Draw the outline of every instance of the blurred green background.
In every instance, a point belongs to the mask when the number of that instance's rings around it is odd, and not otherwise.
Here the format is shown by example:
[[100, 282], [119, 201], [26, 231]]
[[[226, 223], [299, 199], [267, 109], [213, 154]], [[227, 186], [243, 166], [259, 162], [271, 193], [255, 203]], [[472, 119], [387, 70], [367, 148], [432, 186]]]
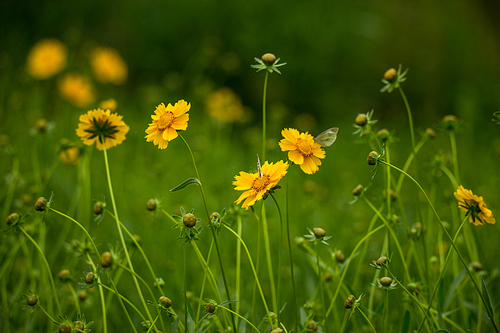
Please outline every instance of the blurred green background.
[[[26, 57], [32, 45], [44, 38], [57, 38], [67, 45], [70, 53], [67, 71], [89, 72], [89, 51], [96, 46], [108, 46], [117, 49], [128, 65], [129, 75], [126, 84], [118, 87], [96, 83], [97, 102], [112, 97], [118, 101], [117, 111], [131, 128], [124, 143], [110, 150], [111, 168], [121, 219], [136, 233], [142, 236], [146, 253], [151, 254], [162, 277], [175, 270], [178, 279], [170, 285], [172, 293], [180, 293], [180, 250], [168, 220], [152, 216], [144, 209], [147, 199], [160, 197], [168, 212], [178, 213], [180, 206], [202, 213], [202, 205], [195, 187], [171, 194], [168, 190], [194, 174], [188, 153], [181, 140], [174, 140], [164, 152], [144, 140], [144, 132], [156, 105], [184, 99], [192, 104], [188, 129], [184, 134], [194, 151], [206, 189], [211, 210], [227, 209], [239, 195], [230, 184], [235, 174], [255, 168], [255, 154], [261, 151], [261, 111], [264, 74], [251, 68], [255, 58], [270, 51], [288, 65], [280, 67], [282, 74], [270, 74], [268, 93], [268, 161], [287, 158], [277, 147], [282, 128], [290, 126], [316, 134], [332, 126], [340, 127], [338, 141], [327, 150], [327, 156], [316, 176], [306, 176], [296, 168], [290, 169], [291, 199], [296, 203], [290, 216], [293, 237], [306, 233], [306, 227], [322, 226], [335, 236], [330, 243], [348, 254], [365, 230], [372, 214], [359, 202], [353, 210], [351, 191], [358, 183], [366, 185], [373, 182], [374, 191], [381, 191], [381, 175], [372, 181], [370, 169], [366, 164], [367, 145], [356, 144], [352, 124], [356, 115], [374, 109], [378, 128], [387, 128], [398, 137], [392, 156], [395, 165], [402, 165], [411, 151], [406, 109], [398, 92], [380, 94], [382, 74], [391, 67], [409, 69], [403, 88], [412, 108], [415, 127], [420, 130], [437, 125], [443, 116], [454, 113], [464, 124], [458, 138], [460, 170], [464, 186], [485, 197], [494, 211], [500, 205], [498, 167], [500, 163], [500, 129], [491, 119], [500, 102], [500, 3], [488, 1], [405, 1], [397, 2], [367, 1], [176, 1], [25, 1], [3, 0], [0, 5], [0, 128], [20, 153], [23, 182], [15, 196], [28, 192], [34, 180], [32, 157], [33, 140], [37, 139], [42, 171], [50, 167], [60, 138], [78, 141], [75, 132], [79, 116], [88, 109], [74, 107], [57, 96], [56, 79], [36, 83], [25, 72]], [[223, 126], [215, 122], [206, 114], [205, 101], [210, 92], [226, 85], [239, 95], [248, 112], [244, 122]], [[65, 212], [77, 187], [75, 166], [60, 165], [43, 195], [47, 197], [54, 191], [56, 208]], [[90, 163], [92, 199], [108, 198], [102, 154], [94, 149]], [[440, 152], [449, 153], [449, 139], [438, 131], [438, 139], [424, 148], [419, 159], [423, 184], [429, 184], [430, 158]], [[91, 220], [86, 221], [102, 246], [115, 242], [116, 232], [110, 219], [98, 225]], [[43, 117], [56, 127], [42, 138], [29, 134], [37, 120]], [[499, 248], [489, 228], [474, 229], [477, 237], [492, 241], [479, 246]], [[251, 244], [255, 221], [249, 216], [243, 234]], [[270, 202], [271, 233], [279, 231], [275, 209]], [[2, 156], [1, 173], [6, 176], [11, 170], [11, 160]], [[201, 244], [205, 251], [210, 239], [208, 231], [204, 229]], [[33, 210], [17, 200], [12, 207], [29, 212]], [[58, 225], [48, 224], [49, 234], [57, 238]], [[306, 289], [313, 294], [314, 286], [311, 276]], [[62, 268], [64, 261], [55, 261], [53, 270]], [[381, 204], [380, 192], [374, 192], [375, 202]], [[450, 196], [453, 189], [449, 188], [441, 194]], [[278, 193], [279, 200], [284, 205], [284, 194]], [[193, 276], [193, 283], [198, 283], [201, 276]], [[306, 273], [307, 263], [299, 260]], [[227, 242], [227, 252], [235, 245]], [[87, 269], [82, 263], [77, 270]]]

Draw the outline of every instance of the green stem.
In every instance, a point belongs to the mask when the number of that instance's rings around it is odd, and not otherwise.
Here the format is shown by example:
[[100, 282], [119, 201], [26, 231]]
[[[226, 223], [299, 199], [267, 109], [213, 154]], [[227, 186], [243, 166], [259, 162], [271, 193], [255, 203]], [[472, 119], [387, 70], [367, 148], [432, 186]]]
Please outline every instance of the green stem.
[[[124, 311], [127, 318], [134, 331], [135, 332], [137, 333], [137, 331], [131, 318], [129, 313], [126, 308], [121, 297], [117, 297], [119, 302], [121, 306]], [[110, 281], [113, 287], [114, 291], [116, 295], [120, 296], [117, 289], [116, 285], [108, 274], [109, 278]], [[153, 326], [152, 324], [151, 328]]]
[[187, 301], [188, 303], [187, 296], [187, 274], [186, 263], [187, 259], [186, 254], [186, 247], [184, 243], [183, 245], [183, 263], [184, 291], [184, 320], [185, 324], [186, 332], [188, 332], [188, 324], [187, 320], [188, 312], [188, 306]]
[[[125, 256], [131, 271], [135, 273], [124, 238], [121, 228], [117, 209], [111, 179], [108, 159], [107, 152], [105, 145], [105, 141], [101, 134], [101, 140], [103, 148], [105, 165], [106, 173], [110, 195], [111, 200], [116, 222], [116, 227], [117, 227], [121, 243], [124, 250]], [[135, 274], [132, 274], [132, 276], [135, 286], [144, 308], [150, 321], [152, 321], [152, 317], [150, 313], [141, 290], [139, 285]]]
[[[324, 296], [323, 283], [321, 268], [320, 258], [319, 256], [319, 252], [316, 248], [316, 260], [318, 268], [318, 287], [320, 295], [321, 305], [323, 312], [324, 317], [326, 318], [326, 305]], [[327, 321], [325, 320], [324, 324], [325, 332], [329, 332]]]
[[70, 284], [68, 284], [69, 288], [74, 300], [77, 313], [81, 313], [81, 311], [78, 297], [72, 285]]
[[134, 304], [122, 295], [118, 293], [118, 292], [107, 286], [99, 282], [98, 281], [98, 285], [104, 288], [113, 293], [118, 297], [123, 300], [130, 306], [134, 309], [134, 310], [141, 318], [145, 323], [147, 320], [144, 316]]
[[51, 321], [55, 323], [56, 322], [52, 317], [40, 304], [39, 306], [40, 308]]
[[295, 283], [293, 264], [292, 250], [291, 245], [290, 227], [289, 218], [289, 183], [288, 181], [289, 177], [286, 177], [286, 219], [287, 239], [289, 256], [291, 272], [292, 287], [293, 291], [295, 316], [295, 332], [299, 332], [298, 327], [298, 323], [300, 316], [297, 301], [297, 297]]
[[500, 333], [496, 324], [494, 320], [494, 315], [490, 311], [485, 299], [477, 283], [468, 267], [468, 266], [460, 252], [457, 247], [451, 236], [443, 224], [438, 214], [427, 195], [425, 191], [417, 181], [412, 177], [408, 174], [402, 170], [382, 160], [379, 160], [379, 163], [389, 165], [396, 170], [405, 174], [408, 178], [414, 182], [423, 194], [430, 206], [440, 225], [448, 239], [451, 243], [453, 248], [456, 252], [460, 259], [464, 268], [467, 272], [477, 292], [480, 296], [483, 304], [486, 309], [489, 318], [496, 332]]
[[[203, 266], [204, 270], [204, 274], [201, 289], [200, 294], [197, 311], [195, 323], [195, 332], [196, 332], [199, 322], [200, 312], [201, 314], [202, 302], [203, 298], [207, 279], [209, 270], [208, 269], [208, 264], [203, 260], [204, 265]], [[207, 259], [209, 259], [213, 248], [213, 241], [212, 239], [209, 249], [207, 257]], [[201, 253], [198, 254], [199, 251], [197, 247], [196, 247], [198, 258], [200, 258], [201, 254]], [[220, 295], [218, 292], [218, 302], [220, 302]], [[190, 242], [193, 243], [195, 242]]]
[[365, 314], [361, 309], [359, 306], [358, 309], [359, 311], [365, 319], [369, 325], [371, 329], [374, 333], [376, 333], [376, 331], [373, 325], [366, 315]]
[[[409, 156], [404, 165], [403, 170], [406, 171], [408, 170], [413, 160], [416, 156], [419, 151], [427, 140], [426, 138], [422, 138], [420, 142], [414, 148], [412, 152]], [[396, 187], [396, 193], [399, 193], [401, 189], [403, 182], [405, 178], [403, 174], [401, 174], [398, 180]]]
[[382, 331], [385, 332], [389, 332], [390, 330], [388, 326], [388, 315], [387, 315], [389, 304], [389, 300], [388, 289], [385, 289], [384, 292], [384, 304], [383, 315], [382, 319], [383, 327]]
[[266, 71], [265, 80], [264, 79], [263, 99], [263, 127], [262, 132], [263, 130], [263, 135], [262, 140], [263, 138], [262, 145], [262, 160], [266, 162], [266, 139], [267, 141], [266, 134], [266, 105], [267, 89], [267, 85], [269, 73], [270, 72]]
[[410, 129], [411, 138], [412, 144], [412, 150], [415, 151], [415, 141], [414, 128], [413, 123], [411, 110], [409, 104], [405, 95], [400, 85], [399, 86], [398, 88], [403, 99], [407, 110], [409, 123]]
[[216, 306], [219, 308], [221, 308], [233, 314], [247, 322], [255, 331], [259, 332], [259, 330], [248, 320], [244, 317], [238, 314], [238, 313], [231, 310], [221, 305]]
[[458, 162], [457, 151], [456, 140], [455, 135], [453, 131], [451, 131], [449, 132], [450, 136], [450, 142], [451, 146], [453, 163], [454, 167], [454, 176], [458, 183], [462, 183], [460, 181], [458, 166]]
[[154, 325], [159, 317], [160, 317], [162, 316], [158, 315], [157, 316], [148, 330], [147, 333], [151, 331], [151, 330], [154, 326]]
[[270, 243], [266, 213], [264, 201], [262, 201], [261, 210], [261, 216], [260, 220], [262, 221], [262, 229], [264, 241], [264, 245], [266, 258], [267, 267], [272, 298], [273, 310], [274, 312], [278, 312], [280, 310], [277, 307], [276, 299], [277, 299], [275, 283], [273, 271], [273, 267], [271, 254]]
[[271, 193], [271, 196], [276, 205], [279, 214], [280, 224], [280, 234], [278, 254], [278, 258], [277, 291], [276, 295], [277, 311], [277, 316], [278, 320], [277, 327], [279, 327], [281, 322], [281, 316], [280, 312], [281, 306], [280, 296], [281, 284], [282, 259], [282, 253], [281, 248], [282, 250], [283, 230], [283, 223], [281, 211], [278, 203], [275, 197]]
[[[236, 279], [235, 283], [236, 293], [236, 300], [241, 300], [240, 299], [241, 297], [240, 293], [241, 275], [241, 243], [237, 241], [236, 248]], [[237, 218], [237, 232], [241, 239], [242, 235], [242, 220], [240, 215], [238, 213]], [[235, 312], [239, 314], [240, 308], [240, 302], [238, 301], [236, 304], [235, 308]], [[236, 324], [238, 324], [238, 320], [236, 320]]]
[[45, 264], [51, 285], [55, 300], [57, 308], [59, 314], [63, 314], [62, 313], [57, 293], [51, 271], [49, 263], [47, 261], [45, 256], [42, 251], [38, 245], [30, 235], [21, 227], [19, 227], [19, 229], [32, 243], [38, 251], [42, 260]]
[[[229, 303], [231, 300], [230, 294], [226, 277], [222, 259], [216, 233], [215, 227], [212, 223], [210, 216], [204, 191], [202, 183], [192, 151], [189, 145], [180, 133], [178, 133], [179, 137], [183, 140], [190, 154], [195, 171], [197, 178], [199, 181], [199, 186], [205, 209], [209, 225], [215, 245], [219, 261], [220, 266], [227, 299], [228, 299]], [[231, 316], [233, 331], [237, 333], [236, 326], [234, 319], [234, 316]], [[232, 309], [231, 302], [229, 304], [229, 308]]]
[[[105, 300], [103, 291], [102, 287], [100, 283], [101, 280], [100, 275], [95, 274], [98, 276], [97, 282], [101, 301], [101, 306], [103, 318], [103, 322], [104, 332], [106, 333], [107, 331], [107, 314]], [[95, 265], [91, 258], [89, 253], [87, 252], [86, 254], [88, 262], [91, 266], [94, 273], [98, 273]], [[96, 250], [98, 254], [97, 247], [96, 249]]]

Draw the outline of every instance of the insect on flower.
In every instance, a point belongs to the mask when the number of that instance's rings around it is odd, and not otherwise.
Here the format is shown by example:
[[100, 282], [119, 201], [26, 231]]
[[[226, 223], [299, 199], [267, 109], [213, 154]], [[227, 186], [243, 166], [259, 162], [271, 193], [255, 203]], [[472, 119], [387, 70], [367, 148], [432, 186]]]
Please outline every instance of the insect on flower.
[[314, 138], [314, 142], [318, 143], [323, 147], [328, 147], [330, 146], [336, 141], [339, 128], [337, 127], [333, 127], [324, 131], [318, 135]]

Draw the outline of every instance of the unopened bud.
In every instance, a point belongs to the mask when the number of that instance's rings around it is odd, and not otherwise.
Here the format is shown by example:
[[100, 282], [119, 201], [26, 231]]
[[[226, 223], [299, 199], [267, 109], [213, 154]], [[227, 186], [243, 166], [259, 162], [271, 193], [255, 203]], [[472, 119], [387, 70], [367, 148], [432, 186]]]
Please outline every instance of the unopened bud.
[[41, 118], [37, 120], [35, 126], [37, 130], [41, 133], [45, 132], [47, 128], [47, 124], [48, 124], [46, 119], [42, 118]]
[[102, 267], [105, 268], [111, 266], [112, 262], [112, 256], [110, 252], [106, 251], [101, 256], [101, 260], [100, 262]]
[[152, 211], [156, 210], [157, 204], [156, 200], [152, 199], [149, 199], [146, 206], [147, 210]]
[[172, 305], [172, 301], [167, 297], [165, 296], [161, 296], [159, 299], [159, 303], [166, 308], [168, 308]]
[[358, 185], [353, 189], [352, 194], [354, 196], [360, 196], [363, 191], [363, 186], [360, 184]]
[[35, 210], [38, 211], [43, 211], [45, 210], [47, 205], [47, 200], [43, 197], [39, 197], [41, 198], [38, 198], [35, 204]]
[[71, 329], [72, 330], [70, 325], [66, 323], [61, 323], [58, 329], [58, 332], [61, 333], [71, 333]]
[[30, 295], [26, 298], [26, 302], [28, 306], [35, 306], [37, 304], [38, 300], [38, 299], [36, 295]]
[[87, 284], [91, 284], [93, 283], [95, 278], [95, 274], [92, 272], [88, 272], [85, 277], [85, 283]]
[[273, 65], [276, 61], [276, 56], [274, 54], [270, 53], [265, 53], [261, 58], [262, 61], [268, 66], [269, 66]]
[[363, 126], [367, 124], [368, 118], [366, 114], [358, 114], [355, 119], [355, 124], [359, 126]]
[[391, 82], [396, 78], [397, 74], [397, 73], [396, 69], [392, 68], [388, 70], [384, 73], [384, 79], [390, 82]]
[[375, 151], [371, 151], [368, 156], [367, 159], [368, 166], [369, 165], [376, 165], [377, 161], [379, 157], [379, 154]]
[[269, 333], [283, 333], [283, 330], [281, 328], [277, 328], [273, 330]]
[[78, 291], [77, 295], [80, 301], [84, 301], [88, 298], [88, 294], [87, 291], [83, 290], [79, 290], [81, 291]]
[[186, 227], [191, 228], [195, 226], [196, 224], [196, 216], [191, 213], [187, 213], [183, 218], [183, 222]]
[[101, 202], [99, 201], [94, 204], [94, 209], [93, 207], [94, 214], [99, 215], [103, 213], [104, 209], [104, 204]]
[[18, 213], [13, 213], [9, 215], [6, 220], [6, 224], [10, 226], [17, 222], [18, 221], [20, 217]]
[[344, 306], [346, 309], [350, 309], [354, 304], [356, 300], [355, 296], [353, 295], [349, 295], [351, 296], [348, 296], [344, 304]]
[[84, 325], [82, 321], [76, 321], [75, 324], [75, 329], [79, 330], [84, 331]]
[[431, 139], [435, 139], [436, 135], [436, 133], [432, 128], [428, 127], [425, 132], [425, 135]]
[[343, 263], [345, 261], [345, 257], [344, 253], [340, 250], [338, 250], [335, 252], [335, 256], [336, 260], [340, 263]]
[[321, 238], [325, 237], [326, 233], [326, 231], [324, 229], [320, 228], [314, 228], [313, 230], [315, 237], [319, 239], [320, 238]]
[[389, 277], [383, 277], [381, 278], [380, 279], [380, 283], [384, 286], [386, 287], [391, 285], [392, 281], [393, 280]]
[[214, 304], [210, 302], [206, 304], [206, 312], [209, 313], [214, 313], [216, 308]]
[[382, 142], [386, 142], [389, 138], [390, 136], [390, 132], [386, 129], [382, 129], [377, 132], [377, 136]]
[[314, 331], [314, 332], [318, 330], [318, 326], [316, 322], [312, 320], [308, 322], [307, 327], [309, 330]]
[[477, 273], [477, 271], [481, 271], [483, 269], [483, 265], [479, 262], [477, 261], [473, 261], [472, 263], [471, 261], [471, 266]]
[[64, 281], [66, 282], [69, 278], [70, 272], [68, 269], [64, 269], [60, 271], [58, 275], [59, 280]]
[[323, 279], [325, 282], [329, 282], [331, 281], [333, 277], [331, 273], [327, 272], [326, 272], [323, 277]]
[[388, 258], [385, 256], [381, 256], [376, 262], [377, 265], [379, 266], [383, 264], [388, 263]]

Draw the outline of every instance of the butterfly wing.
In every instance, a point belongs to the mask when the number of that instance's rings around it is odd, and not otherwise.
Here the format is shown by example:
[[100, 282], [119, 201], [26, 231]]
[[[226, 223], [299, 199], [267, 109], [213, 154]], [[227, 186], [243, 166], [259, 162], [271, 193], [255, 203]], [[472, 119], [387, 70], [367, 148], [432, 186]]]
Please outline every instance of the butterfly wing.
[[314, 141], [318, 143], [323, 147], [328, 147], [332, 145], [335, 142], [339, 128], [337, 127], [333, 127], [324, 131], [314, 138]]

